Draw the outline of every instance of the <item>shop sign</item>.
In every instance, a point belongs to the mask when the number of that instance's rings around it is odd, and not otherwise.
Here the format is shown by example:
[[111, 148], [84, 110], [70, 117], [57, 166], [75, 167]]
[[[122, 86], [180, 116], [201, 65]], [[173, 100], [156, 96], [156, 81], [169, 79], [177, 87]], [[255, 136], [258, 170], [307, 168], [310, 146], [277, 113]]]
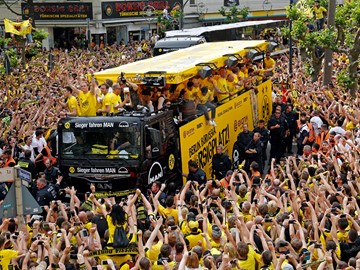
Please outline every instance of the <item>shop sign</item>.
[[[83, 20], [88, 18], [93, 19], [92, 3], [79, 2], [79, 3], [33, 3], [34, 9], [34, 14], [33, 18], [35, 21], [40, 20]], [[22, 13], [22, 18], [25, 19], [29, 18], [30, 14], [30, 10], [28, 5], [25, 3], [21, 3]]]
[[145, 6], [152, 6], [157, 13], [162, 13], [166, 6], [170, 6], [168, 10], [170, 14], [176, 10], [180, 9], [182, 5], [182, 0], [172, 0], [166, 1], [161, 0], [157, 1], [128, 1], [106, 2], [102, 2], [102, 19], [109, 19], [131, 17], [141, 17], [146, 16], [146, 11]]

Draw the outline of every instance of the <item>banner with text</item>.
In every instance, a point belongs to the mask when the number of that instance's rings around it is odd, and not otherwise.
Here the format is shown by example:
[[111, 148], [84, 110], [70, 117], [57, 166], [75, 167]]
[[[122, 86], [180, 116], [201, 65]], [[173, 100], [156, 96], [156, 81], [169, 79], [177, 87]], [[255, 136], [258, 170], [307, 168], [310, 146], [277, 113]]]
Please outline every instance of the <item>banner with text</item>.
[[[84, 20], [88, 18], [93, 19], [92, 3], [78, 2], [80, 3], [34, 3], [34, 14], [33, 18], [36, 22], [36, 20]], [[25, 3], [21, 4], [22, 11], [22, 15], [23, 19], [29, 18], [30, 14], [30, 7]]]
[[216, 114], [215, 121], [217, 125], [216, 127], [207, 124], [204, 115], [181, 127], [179, 132], [181, 149], [182, 171], [188, 173], [189, 171], [187, 163], [190, 160], [195, 160], [198, 164], [206, 173], [209, 179], [212, 173], [212, 159], [216, 151], [216, 146], [221, 144], [224, 148], [224, 150], [234, 162], [238, 154], [234, 146], [237, 139], [237, 135], [243, 130], [243, 124], [248, 124], [250, 131], [255, 127], [260, 119], [268, 120], [271, 112], [271, 81], [269, 80], [258, 86], [258, 91], [257, 95], [253, 90], [244, 93], [232, 100], [216, 108]]
[[102, 12], [102, 19], [109, 19], [129, 17], [138, 17], [147, 16], [146, 9], [147, 6], [151, 6], [154, 11], [161, 14], [168, 5], [168, 9], [169, 15], [176, 10], [181, 10], [182, 0], [170, 0], [166, 1], [160, 0], [158, 1], [128, 1], [106, 2], [101, 2]]

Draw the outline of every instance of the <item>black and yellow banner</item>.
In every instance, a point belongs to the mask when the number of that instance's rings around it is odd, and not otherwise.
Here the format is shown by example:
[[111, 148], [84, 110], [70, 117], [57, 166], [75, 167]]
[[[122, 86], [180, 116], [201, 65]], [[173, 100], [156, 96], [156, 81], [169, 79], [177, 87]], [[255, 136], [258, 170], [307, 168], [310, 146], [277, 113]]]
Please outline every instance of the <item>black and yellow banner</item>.
[[110, 191], [103, 191], [95, 192], [93, 193], [97, 199], [105, 198], [110, 197], [122, 197], [130, 195], [135, 193], [136, 189], [129, 189], [131, 190], [118, 191], [114, 192]]
[[20, 35], [22, 36], [27, 34], [27, 32], [29, 25], [29, 20], [28, 20], [21, 22], [14, 22], [8, 19], [4, 18], [5, 32], [8, 33], [12, 33], [16, 35]]
[[121, 248], [119, 249], [111, 249], [103, 250], [93, 251], [88, 254], [88, 257], [92, 257], [107, 256], [126, 255], [137, 255], [138, 253], [138, 249], [134, 248]]

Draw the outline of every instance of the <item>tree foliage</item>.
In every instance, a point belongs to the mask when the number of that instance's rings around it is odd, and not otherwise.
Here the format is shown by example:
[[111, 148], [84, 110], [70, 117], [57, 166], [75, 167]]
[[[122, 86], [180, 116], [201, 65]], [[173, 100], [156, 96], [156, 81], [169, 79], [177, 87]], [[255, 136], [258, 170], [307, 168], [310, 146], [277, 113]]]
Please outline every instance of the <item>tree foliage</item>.
[[246, 20], [249, 14], [249, 7], [239, 8], [235, 6], [233, 6], [229, 9], [225, 9], [225, 7], [221, 7], [219, 10], [219, 13], [223, 16], [225, 17], [225, 22], [228, 23], [233, 23], [238, 22], [241, 20]]
[[[321, 55], [317, 51], [326, 49], [330, 49], [338, 53], [346, 55], [349, 62], [347, 66], [347, 70], [337, 75], [340, 84], [348, 88], [353, 96], [358, 89], [358, 84], [359, 76], [357, 72], [357, 68], [359, 63], [360, 49], [360, 1], [352, 0], [346, 0], [343, 6], [336, 6], [335, 21], [335, 27], [328, 27], [320, 31], [309, 31], [308, 24], [315, 24], [314, 18], [308, 17], [304, 11], [295, 6], [287, 7], [287, 17], [293, 21], [293, 25], [291, 33], [289, 29], [285, 29], [285, 33], [292, 36], [293, 40], [302, 48], [306, 49], [308, 57], [311, 61], [314, 68], [314, 74], [313, 79], [316, 79], [321, 67]], [[309, 7], [313, 5], [314, 0], [307, 0], [306, 3]], [[328, 0], [322, 0], [322, 5], [326, 6]], [[319, 62], [320, 59], [320, 65], [314, 66], [314, 62]]]

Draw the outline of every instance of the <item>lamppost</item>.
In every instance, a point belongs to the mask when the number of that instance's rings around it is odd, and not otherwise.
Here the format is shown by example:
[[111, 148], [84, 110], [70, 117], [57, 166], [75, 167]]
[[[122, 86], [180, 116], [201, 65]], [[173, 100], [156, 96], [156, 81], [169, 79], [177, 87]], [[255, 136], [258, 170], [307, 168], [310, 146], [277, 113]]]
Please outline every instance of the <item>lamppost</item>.
[[[289, 44], [290, 48], [289, 49], [289, 75], [292, 75], [293, 71], [292, 63], [293, 53], [292, 35], [292, 20], [290, 17], [289, 27], [290, 31]], [[292, 7], [294, 2], [292, 1], [294, 0], [290, 0], [290, 10]]]
[[[151, 22], [155, 17], [155, 9], [153, 6], [149, 5], [148, 5], [143, 8], [143, 17], [148, 21], [149, 29], [149, 40], [151, 37]], [[145, 38], [146, 40], [146, 35]]]

